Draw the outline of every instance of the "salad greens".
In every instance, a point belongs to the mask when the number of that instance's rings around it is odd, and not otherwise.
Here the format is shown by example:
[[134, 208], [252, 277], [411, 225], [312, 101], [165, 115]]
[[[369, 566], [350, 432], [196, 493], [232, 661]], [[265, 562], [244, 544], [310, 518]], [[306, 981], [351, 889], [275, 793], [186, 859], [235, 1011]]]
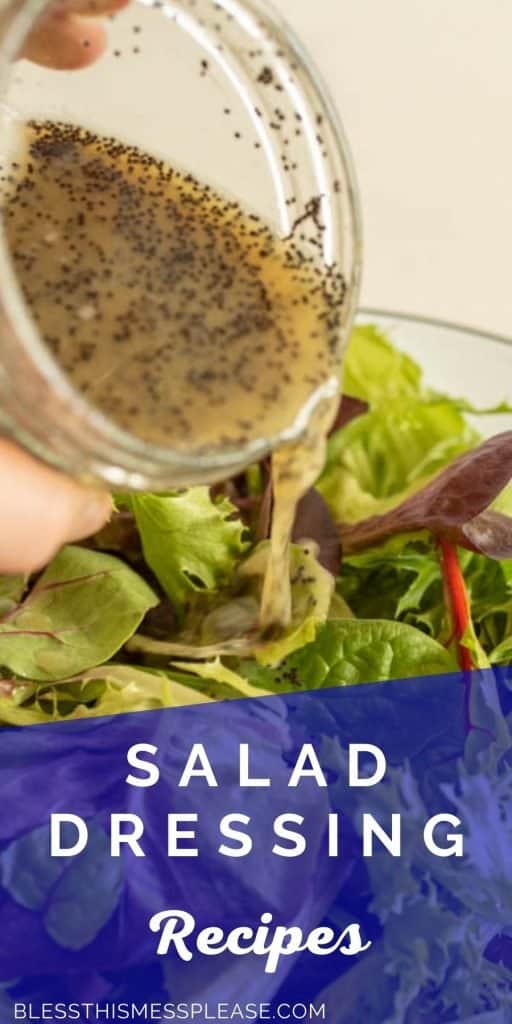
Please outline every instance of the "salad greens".
[[193, 487], [182, 493], [166, 495], [141, 494], [131, 496], [129, 502], [141, 539], [145, 561], [155, 575], [172, 604], [177, 615], [181, 618], [193, 591], [204, 590], [215, 591], [231, 584], [235, 567], [249, 544], [243, 538], [245, 530], [241, 521], [233, 518], [233, 508], [230, 502], [222, 498], [213, 503], [206, 487]]
[[354, 327], [350, 347], [343, 370], [344, 376], [344, 390], [349, 395], [367, 402], [372, 405], [386, 403], [400, 397], [418, 398], [422, 390], [422, 371], [412, 359], [392, 346], [384, 335], [375, 326], [368, 324]]
[[299, 504], [292, 544], [292, 623], [283, 635], [261, 638], [257, 630], [258, 606], [266, 563], [272, 494], [268, 461], [215, 488], [195, 487], [176, 493], [120, 496], [111, 522], [85, 545], [65, 547], [38, 577], [0, 577], [0, 722], [15, 725], [307, 688], [349, 685], [503, 663], [512, 657], [512, 488], [512, 432], [506, 432], [484, 442], [468, 418], [470, 403], [429, 391], [415, 362], [395, 348], [375, 326], [355, 327], [344, 368], [344, 397], [329, 441], [326, 467], [316, 486]]
[[158, 603], [158, 597], [143, 579], [120, 560], [106, 554], [68, 545], [61, 550], [25, 597], [3, 616], [0, 626], [0, 664], [20, 677], [41, 681], [65, 678], [111, 658], [139, 626], [146, 612]]
[[448, 672], [455, 667], [451, 654], [441, 645], [421, 631], [401, 622], [370, 619], [366, 621], [353, 618], [327, 621], [318, 631], [315, 642], [301, 648], [275, 668], [257, 666], [253, 661], [242, 662], [239, 669], [250, 681], [273, 692], [294, 689], [312, 689], [348, 685], [371, 681], [382, 681]]
[[512, 539], [512, 519], [490, 509], [490, 504], [509, 482], [510, 466], [512, 462], [512, 430], [490, 439], [461, 455], [441, 471], [425, 486], [385, 513], [371, 517], [342, 531], [344, 550], [350, 553], [379, 543], [393, 535], [425, 529], [436, 535], [442, 535], [460, 546], [476, 550], [495, 558], [510, 551]]

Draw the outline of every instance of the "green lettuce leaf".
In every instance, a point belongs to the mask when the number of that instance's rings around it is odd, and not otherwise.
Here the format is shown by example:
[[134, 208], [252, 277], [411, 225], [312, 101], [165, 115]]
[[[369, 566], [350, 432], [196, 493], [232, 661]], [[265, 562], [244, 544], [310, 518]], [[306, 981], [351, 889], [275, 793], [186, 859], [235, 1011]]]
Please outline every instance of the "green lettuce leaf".
[[[382, 330], [372, 323], [357, 324], [352, 331], [343, 369], [343, 382], [345, 394], [364, 400], [372, 405], [387, 402], [398, 397], [412, 397], [427, 399], [434, 396], [435, 392], [424, 387], [422, 370], [413, 358], [396, 347]], [[453, 403], [460, 411], [478, 415], [493, 415], [512, 412], [512, 407], [509, 401], [503, 400], [489, 407], [479, 408], [465, 398], [452, 396]]]
[[504, 640], [494, 647], [490, 653], [490, 660], [491, 664], [500, 664], [507, 665], [512, 662], [512, 635], [508, 635]]
[[[169, 673], [157, 671], [148, 671], [134, 666], [110, 664], [93, 669], [84, 674], [80, 684], [82, 688], [93, 681], [102, 686], [102, 691], [91, 708], [83, 709], [79, 715], [75, 713], [75, 717], [107, 715], [123, 712], [148, 710], [165, 707], [179, 707], [205, 703], [209, 702], [209, 697], [189, 685], [175, 679]], [[69, 686], [72, 695], [74, 683], [70, 680]]]
[[182, 615], [188, 602], [197, 591], [216, 591], [231, 583], [237, 565], [246, 550], [245, 529], [234, 506], [226, 499], [212, 500], [208, 487], [195, 487], [173, 495], [142, 494], [130, 496], [130, 505], [140, 533], [146, 563], [154, 573], [179, 614]]
[[[281, 636], [262, 639], [257, 630], [258, 608], [268, 549], [266, 542], [250, 549], [247, 532], [234, 505], [226, 498], [212, 498], [207, 487], [193, 487], [181, 493], [120, 495], [118, 516], [84, 548], [66, 547], [24, 598], [28, 580], [21, 576], [0, 579], [0, 722], [20, 724], [192, 703], [205, 700], [263, 694], [284, 688], [344, 685], [446, 670], [456, 667], [443, 646], [451, 637], [437, 550], [426, 531], [404, 535], [346, 558], [333, 595], [333, 577], [319, 564], [314, 546], [291, 546], [292, 623]], [[459, 454], [476, 446], [480, 438], [463, 414], [478, 411], [463, 400], [446, 398], [424, 388], [420, 367], [408, 356], [398, 351], [377, 328], [367, 324], [354, 329], [345, 366], [345, 392], [371, 404], [371, 409], [337, 430], [329, 440], [328, 461], [318, 487], [337, 522], [352, 523], [394, 507], [425, 484]], [[471, 599], [473, 622], [465, 640], [479, 665], [512, 659], [512, 564], [462, 550], [459, 557]], [[121, 649], [136, 652], [142, 666], [106, 664]], [[508, 486], [493, 507], [512, 514], [512, 488]], [[161, 602], [139, 574], [158, 580], [167, 597]], [[261, 470], [252, 466], [249, 489], [260, 491]], [[117, 552], [138, 571], [105, 551]], [[144, 617], [144, 633], [137, 631]]]
[[52, 561], [23, 602], [0, 623], [0, 665], [19, 676], [38, 681], [51, 681], [69, 677], [105, 661], [112, 657], [136, 630], [147, 611], [158, 603], [157, 597], [144, 580], [118, 559], [106, 554], [74, 546], [66, 546]]
[[206, 683], [206, 692], [216, 699], [222, 699], [256, 697], [268, 696], [270, 692], [252, 685], [242, 676], [222, 662], [219, 657], [211, 661], [193, 662], [175, 662], [172, 668], [193, 674]]
[[505, 559], [512, 557], [512, 518], [491, 508], [512, 479], [512, 429], [493, 436], [461, 454], [442, 469], [423, 487], [383, 515], [372, 516], [352, 525], [341, 524], [341, 536], [344, 552], [350, 554], [381, 543], [392, 536], [410, 532], [424, 530], [453, 544], [494, 558]]
[[450, 400], [438, 398], [423, 402], [405, 397], [396, 399], [390, 404], [385, 403], [353, 421], [329, 439], [326, 467], [317, 486], [335, 518], [340, 522], [353, 523], [370, 516], [386, 512], [423, 486], [442, 468], [478, 442], [480, 436], [467, 422], [464, 416]]
[[368, 401], [371, 405], [400, 397], [418, 397], [422, 390], [422, 374], [419, 367], [412, 358], [396, 349], [382, 332], [373, 324], [358, 325], [353, 329], [343, 368], [343, 389], [347, 394]]
[[0, 699], [0, 721], [4, 726], [19, 727], [41, 724], [53, 720], [52, 718], [40, 712], [37, 708], [29, 707], [22, 707], [6, 697], [2, 696]]

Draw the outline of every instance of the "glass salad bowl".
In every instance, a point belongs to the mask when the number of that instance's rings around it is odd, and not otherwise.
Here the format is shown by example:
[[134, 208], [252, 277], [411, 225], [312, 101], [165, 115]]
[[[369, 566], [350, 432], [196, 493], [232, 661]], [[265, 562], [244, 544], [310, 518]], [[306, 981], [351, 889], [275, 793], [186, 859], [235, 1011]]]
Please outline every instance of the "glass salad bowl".
[[[442, 392], [463, 398], [478, 408], [490, 408], [503, 401], [512, 402], [512, 339], [468, 327], [431, 318], [369, 308], [359, 309], [357, 323], [373, 323], [384, 331], [396, 347], [414, 358], [423, 371], [426, 385]], [[512, 427], [512, 414], [478, 416], [477, 426], [481, 433], [487, 437]]]

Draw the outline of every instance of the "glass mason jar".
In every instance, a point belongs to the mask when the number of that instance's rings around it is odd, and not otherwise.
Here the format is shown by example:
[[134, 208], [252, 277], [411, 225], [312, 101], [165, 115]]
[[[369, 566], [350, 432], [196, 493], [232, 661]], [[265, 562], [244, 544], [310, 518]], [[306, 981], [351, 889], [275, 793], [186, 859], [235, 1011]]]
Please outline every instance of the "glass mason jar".
[[[288, 237], [297, 221], [308, 220], [310, 229], [321, 226], [316, 243], [322, 263], [342, 271], [346, 285], [339, 337], [340, 360], [357, 304], [361, 257], [361, 236], [357, 189], [348, 146], [333, 105], [312, 63], [289, 27], [261, 0], [135, 0], [108, 21], [109, 49], [102, 59], [82, 70], [58, 71], [15, 60], [26, 36], [47, 5], [43, 0], [12, 0], [3, 6], [0, 47], [0, 160], [8, 160], [13, 123], [33, 119], [71, 122], [103, 135], [115, 136], [192, 173], [260, 216], [281, 237]], [[265, 436], [265, 423], [260, 437], [249, 445], [198, 452], [149, 444], [119, 428], [76, 391], [41, 340], [17, 282], [4, 235], [0, 231], [0, 428], [42, 459], [82, 479], [118, 489], [161, 489], [228, 478], [285, 442], [298, 439], [315, 407], [340, 384], [336, 379], [324, 382], [286, 431], [276, 436]]]

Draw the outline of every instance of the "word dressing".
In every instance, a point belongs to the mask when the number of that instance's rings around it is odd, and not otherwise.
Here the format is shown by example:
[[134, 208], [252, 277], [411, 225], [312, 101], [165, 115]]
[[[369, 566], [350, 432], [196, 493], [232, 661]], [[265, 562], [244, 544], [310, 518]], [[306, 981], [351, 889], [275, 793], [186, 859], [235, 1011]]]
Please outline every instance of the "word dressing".
[[[319, 834], [309, 828], [304, 815], [284, 811], [276, 816], [270, 824], [270, 838], [262, 835], [259, 827], [257, 835], [259, 848], [279, 858], [295, 858], [305, 855], [310, 841], [315, 848]], [[371, 858], [382, 849], [394, 858], [402, 855], [402, 819], [399, 813], [391, 813], [385, 827], [371, 813], [363, 812], [361, 816], [361, 852], [363, 859]], [[50, 853], [53, 858], [79, 856], [89, 844], [89, 830], [87, 822], [76, 814], [56, 812], [51, 815], [50, 828]], [[167, 837], [167, 856], [172, 859], [197, 858], [201, 852], [200, 823], [199, 814], [191, 812], [173, 812], [166, 815]], [[251, 828], [255, 824], [249, 815], [237, 812], [224, 814], [216, 824], [220, 840], [215, 853], [224, 858], [244, 858], [251, 854], [255, 846]], [[447, 813], [431, 816], [422, 828], [423, 845], [431, 855], [440, 858], [463, 856], [463, 837], [461, 833], [448, 832], [447, 827], [460, 830], [461, 822], [455, 815]], [[111, 813], [109, 824], [111, 857], [118, 858], [126, 851], [139, 859], [148, 856], [144, 847], [145, 826], [141, 816], [131, 813]], [[326, 815], [325, 830], [326, 837], [325, 852], [330, 859], [338, 859], [344, 856], [342, 816], [335, 811]], [[353, 838], [350, 847], [353, 853]]]

